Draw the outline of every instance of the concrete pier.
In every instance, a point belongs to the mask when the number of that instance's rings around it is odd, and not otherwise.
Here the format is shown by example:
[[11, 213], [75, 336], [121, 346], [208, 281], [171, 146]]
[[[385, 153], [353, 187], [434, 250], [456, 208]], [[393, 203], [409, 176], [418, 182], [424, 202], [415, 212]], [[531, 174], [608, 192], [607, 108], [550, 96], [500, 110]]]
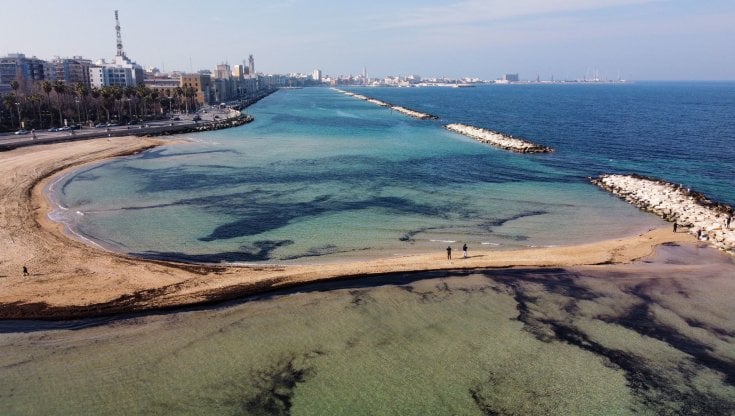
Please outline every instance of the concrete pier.
[[[730, 254], [735, 254], [735, 219], [733, 219], [733, 207], [712, 201], [702, 194], [692, 191], [682, 186], [657, 179], [636, 175], [620, 175], [606, 174], [596, 178], [590, 178], [591, 182], [645, 211], [654, 213], [666, 220], [677, 224], [677, 229], [698, 236], [700, 240], [706, 241], [711, 245]], [[728, 217], [731, 222], [728, 227]]]
[[553, 152], [552, 148], [546, 146], [540, 145], [494, 131], [467, 125], [461, 124], [449, 124], [444, 127], [449, 130], [466, 136], [474, 139], [480, 142], [485, 143], [507, 150], [522, 153], [546, 153]]
[[405, 107], [392, 105], [392, 104], [378, 100], [374, 98], [363, 95], [350, 92], [335, 88], [332, 88], [333, 90], [358, 99], [363, 100], [376, 105], [383, 107], [389, 108], [396, 111], [408, 116], [415, 118], [424, 120], [431, 119], [438, 119], [439, 117], [431, 114], [419, 112]]

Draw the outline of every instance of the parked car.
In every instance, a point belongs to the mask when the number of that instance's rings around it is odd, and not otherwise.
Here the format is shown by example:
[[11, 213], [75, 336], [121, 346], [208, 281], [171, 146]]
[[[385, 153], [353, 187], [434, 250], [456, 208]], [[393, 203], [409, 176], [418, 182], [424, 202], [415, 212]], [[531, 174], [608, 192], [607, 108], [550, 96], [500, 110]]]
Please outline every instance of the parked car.
[[77, 130], [82, 128], [83, 127], [79, 124], [75, 124], [70, 126], [71, 130]]
[[172, 120], [175, 121], [179, 121], [181, 120], [180, 117], [176, 116], [177, 117], [173, 117]]
[[197, 121], [201, 121], [201, 117], [199, 115], [195, 115], [197, 116], [194, 116], [192, 120], [196, 122]]
[[29, 131], [24, 129], [20, 129], [13, 133], [16, 135], [22, 135], [29, 134]]
[[71, 127], [67, 126], [64, 126], [59, 128], [58, 127], [57, 131], [67, 131], [71, 130]]
[[95, 128], [103, 128], [107, 127], [107, 124], [101, 123], [99, 123], [95, 125]]
[[50, 132], [54, 132], [58, 131], [58, 128], [52, 128], [54, 127], [50, 128], [46, 131]]

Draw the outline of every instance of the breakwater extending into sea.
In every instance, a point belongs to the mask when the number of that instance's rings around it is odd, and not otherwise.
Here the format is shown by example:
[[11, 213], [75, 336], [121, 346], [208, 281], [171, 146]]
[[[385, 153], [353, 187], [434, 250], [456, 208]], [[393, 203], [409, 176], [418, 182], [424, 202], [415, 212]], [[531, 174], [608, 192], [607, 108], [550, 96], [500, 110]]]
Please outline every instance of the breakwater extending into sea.
[[383, 107], [389, 108], [403, 114], [417, 119], [428, 120], [438, 119], [438, 116], [413, 110], [402, 106], [395, 105], [360, 94], [350, 92], [334, 88], [333, 90], [358, 99]]
[[[554, 151], [550, 147], [537, 144], [499, 132], [464, 124], [453, 123], [443, 126], [448, 130], [471, 138], [483, 143], [492, 145], [501, 149], [521, 153], [548, 153]], [[332, 89], [343, 94], [380, 106], [388, 108], [417, 119], [426, 120], [440, 119], [438, 116], [427, 113], [417, 111], [403, 106], [395, 105], [365, 95], [334, 88]]]
[[606, 174], [596, 178], [592, 178], [591, 182], [645, 211], [651, 212], [675, 224], [675, 230], [687, 231], [717, 248], [735, 255], [735, 232], [732, 228], [733, 209], [729, 205], [714, 202], [702, 194], [690, 190], [681, 185], [674, 184], [654, 178], [645, 177], [638, 175], [620, 175]]
[[466, 136], [474, 139], [482, 143], [486, 143], [505, 150], [522, 153], [549, 153], [554, 150], [547, 146], [540, 145], [518, 138], [490, 130], [462, 124], [455, 123], [446, 125], [445, 128], [449, 130]]

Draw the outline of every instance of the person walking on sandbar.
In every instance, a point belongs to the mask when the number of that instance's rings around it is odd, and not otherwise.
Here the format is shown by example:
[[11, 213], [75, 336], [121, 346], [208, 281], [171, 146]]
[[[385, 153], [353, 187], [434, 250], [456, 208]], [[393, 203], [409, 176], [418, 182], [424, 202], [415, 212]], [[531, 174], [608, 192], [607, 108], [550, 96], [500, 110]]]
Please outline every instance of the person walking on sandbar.
[[448, 246], [446, 250], [447, 252], [447, 257], [450, 261], [451, 259], [451, 250], [452, 252], [451, 246]]
[[22, 268], [23, 277], [24, 276], [29, 276], [29, 273], [27, 267], [24, 265]]
[[463, 252], [463, 258], [465, 258], [465, 260], [468, 256], [467, 245], [468, 244], [464, 243], [462, 248]]

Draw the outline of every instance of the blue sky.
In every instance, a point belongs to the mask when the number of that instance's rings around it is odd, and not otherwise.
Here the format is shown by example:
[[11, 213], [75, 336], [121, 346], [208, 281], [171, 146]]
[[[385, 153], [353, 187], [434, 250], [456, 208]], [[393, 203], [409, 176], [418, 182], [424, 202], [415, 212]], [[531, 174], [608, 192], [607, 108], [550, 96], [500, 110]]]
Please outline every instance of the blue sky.
[[218, 62], [240, 63], [252, 52], [256, 60], [256, 69], [265, 72], [309, 72], [318, 67], [328, 74], [359, 74], [365, 65], [371, 76], [419, 74], [429, 76], [496, 78], [505, 73], [519, 73], [522, 79], [548, 78], [573, 79], [598, 72], [601, 77], [635, 79], [680, 80], [735, 80], [735, 0], [469, 0], [447, 1], [425, 0], [390, 1], [278, 0], [221, 0], [212, 2], [154, 0], [96, 1], [66, 0], [1, 1], [0, 54], [19, 52], [44, 58], [79, 55], [92, 59], [109, 58], [115, 54], [114, 10], [119, 8], [125, 52], [141, 65], [183, 70], [212, 69]]

